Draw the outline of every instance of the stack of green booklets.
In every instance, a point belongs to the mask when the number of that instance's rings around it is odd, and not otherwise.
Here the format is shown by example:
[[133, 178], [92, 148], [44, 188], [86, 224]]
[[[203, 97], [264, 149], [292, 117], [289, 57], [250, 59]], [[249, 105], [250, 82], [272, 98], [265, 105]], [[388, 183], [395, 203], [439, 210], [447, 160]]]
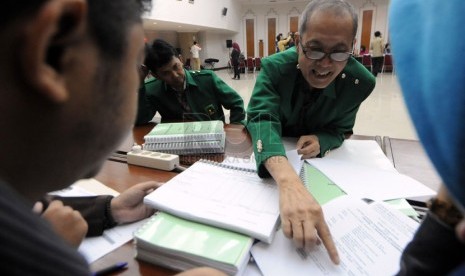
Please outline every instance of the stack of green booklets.
[[217, 120], [219, 121], [204, 121], [180, 123], [161, 123], [156, 125], [148, 134], [144, 136], [145, 143], [143, 148], [146, 150], [182, 155], [209, 153], [223, 153], [225, 148], [225, 139], [224, 122]]
[[220, 270], [230, 275], [240, 275], [244, 272], [250, 257], [250, 249], [253, 243], [253, 239], [244, 235], [218, 228], [182, 219], [163, 212], [158, 212], [143, 226], [134, 233], [136, 248], [136, 258], [148, 262], [168, 267], [175, 270], [183, 271], [192, 268], [203, 266], [209, 266]]

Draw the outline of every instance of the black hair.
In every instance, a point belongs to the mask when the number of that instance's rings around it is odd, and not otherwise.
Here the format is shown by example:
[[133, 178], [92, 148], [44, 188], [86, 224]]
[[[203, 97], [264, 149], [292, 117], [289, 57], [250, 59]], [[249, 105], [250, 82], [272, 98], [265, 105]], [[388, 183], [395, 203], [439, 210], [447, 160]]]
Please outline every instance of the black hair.
[[[89, 28], [92, 36], [101, 50], [101, 54], [108, 59], [119, 59], [124, 52], [127, 42], [127, 30], [132, 24], [141, 22], [141, 16], [143, 12], [151, 10], [151, 0], [88, 0], [88, 17]], [[15, 20], [19, 22], [32, 15], [48, 0], [3, 0], [0, 12], [0, 30], [4, 28]]]
[[150, 71], [154, 73], [160, 68], [164, 66], [170, 62], [173, 58], [178, 56], [176, 49], [171, 45], [165, 41], [161, 39], [157, 39], [153, 41], [153, 42], [146, 57], [144, 62]]
[[381, 32], [380, 31], [376, 31], [374, 34], [375, 37], [380, 37], [381, 36]]

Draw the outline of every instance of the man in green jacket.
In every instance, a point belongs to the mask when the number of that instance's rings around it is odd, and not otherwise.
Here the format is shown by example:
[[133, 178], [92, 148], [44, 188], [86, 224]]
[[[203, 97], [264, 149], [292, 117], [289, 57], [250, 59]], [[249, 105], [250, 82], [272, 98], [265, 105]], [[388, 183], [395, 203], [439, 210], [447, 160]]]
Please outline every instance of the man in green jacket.
[[297, 143], [298, 154], [302, 154], [304, 158], [323, 157], [328, 151], [341, 145], [346, 135], [352, 134], [356, 114], [360, 105], [374, 89], [375, 79], [365, 68], [350, 56], [357, 28], [357, 16], [351, 4], [338, 0], [314, 0], [309, 3], [304, 11], [300, 20], [299, 32], [301, 36], [300, 42], [296, 47], [263, 59], [261, 71], [254, 88], [248, 108], [248, 122], [247, 126], [252, 138], [259, 177], [271, 176], [276, 180], [280, 193], [280, 204], [282, 228], [285, 235], [293, 239], [297, 247], [309, 248], [321, 239], [334, 263], [339, 263], [338, 255], [319, 205], [307, 190], [286, 158], [285, 151], [281, 140], [282, 136], [300, 137]]
[[161, 114], [162, 121], [181, 121], [185, 120], [194, 121], [220, 120], [225, 121], [223, 108], [230, 110], [230, 123], [241, 123], [245, 118], [245, 114], [243, 100], [240, 95], [219, 78], [214, 72], [209, 70], [197, 71], [189, 71], [184, 69], [182, 63], [179, 59], [175, 50], [170, 44], [160, 39], [156, 39], [149, 49], [144, 63], [156, 78], [146, 83], [139, 91], [139, 107], [136, 124], [144, 124], [151, 120], [157, 111]]

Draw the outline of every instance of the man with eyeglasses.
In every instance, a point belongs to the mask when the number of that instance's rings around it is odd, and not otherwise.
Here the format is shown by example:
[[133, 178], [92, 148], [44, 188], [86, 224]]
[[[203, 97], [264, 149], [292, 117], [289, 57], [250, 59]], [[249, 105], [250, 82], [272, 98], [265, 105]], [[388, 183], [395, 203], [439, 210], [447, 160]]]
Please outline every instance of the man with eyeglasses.
[[263, 59], [262, 68], [255, 85], [247, 112], [248, 122], [247, 126], [252, 138], [259, 177], [272, 176], [276, 181], [280, 195], [280, 205], [282, 229], [285, 235], [293, 240], [297, 247], [308, 249], [322, 241], [332, 261], [337, 264], [340, 260], [320, 206], [307, 190], [286, 158], [285, 151], [281, 140], [282, 136], [300, 137], [296, 145], [298, 152], [305, 158], [322, 157], [332, 149], [339, 147], [347, 135], [351, 135], [359, 105], [370, 95], [375, 85], [375, 80], [372, 74], [353, 58], [351, 54], [357, 29], [358, 18], [351, 4], [340, 0], [312, 0], [303, 12], [299, 22], [300, 41], [296, 47]]

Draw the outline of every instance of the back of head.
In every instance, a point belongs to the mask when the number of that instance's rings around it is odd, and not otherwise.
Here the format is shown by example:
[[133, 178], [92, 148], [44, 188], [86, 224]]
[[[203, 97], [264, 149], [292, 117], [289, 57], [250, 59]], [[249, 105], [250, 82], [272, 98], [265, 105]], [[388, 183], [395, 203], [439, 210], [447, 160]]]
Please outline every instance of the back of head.
[[[136, 93], [139, 81], [137, 71], [143, 38], [141, 14], [150, 4], [150, 0], [28, 0], [22, 1], [4, 0], [0, 12], [0, 60], [0, 80], [3, 97], [0, 106], [4, 116], [0, 121], [0, 128], [14, 130], [0, 132], [0, 152], [11, 157], [0, 161], [0, 178], [12, 184], [16, 189], [32, 198], [45, 191], [59, 188], [81, 178], [93, 176], [101, 164], [130, 128], [135, 116], [136, 97], [127, 95]], [[105, 127], [106, 123], [111, 121], [111, 126]], [[23, 170], [28, 173], [17, 173]]]
[[315, 12], [320, 11], [329, 11], [333, 12], [337, 16], [344, 16], [348, 15], [352, 18], [353, 26], [353, 37], [355, 38], [357, 32], [358, 24], [358, 16], [353, 6], [349, 3], [343, 0], [311, 0], [307, 5], [301, 15], [299, 22], [299, 30], [298, 30], [300, 34], [305, 34], [307, 30], [307, 22]]
[[376, 31], [374, 34], [375, 37], [381, 37], [381, 32], [380, 31]]
[[153, 42], [150, 48], [150, 52], [146, 57], [144, 62], [147, 67], [154, 73], [160, 68], [171, 62], [172, 59], [177, 57], [177, 53], [174, 47], [167, 42], [161, 39], [157, 39], [153, 41]]
[[[88, 22], [90, 31], [93, 38], [97, 43], [103, 56], [109, 60], [114, 60], [121, 56], [126, 47], [127, 39], [126, 35], [128, 27], [135, 23], [140, 23], [142, 12], [150, 10], [151, 6], [151, 0], [135, 0], [131, 1], [123, 0], [87, 0], [88, 10]], [[22, 20], [35, 13], [47, 0], [26, 0], [22, 1], [8, 0], [3, 0], [0, 12], [0, 31], [11, 23]], [[70, 22], [63, 22], [64, 25]]]
[[[452, 196], [465, 207], [465, 124], [463, 120], [465, 116], [465, 57], [463, 53], [465, 49], [465, 42], [463, 38], [465, 22], [465, 18], [462, 13], [465, 9], [465, 1], [461, 0], [437, 1], [411, 0], [395, 0], [391, 2], [390, 17], [391, 47], [399, 80], [407, 106], [421, 142]], [[428, 18], [428, 24], [424, 24], [419, 18]]]

